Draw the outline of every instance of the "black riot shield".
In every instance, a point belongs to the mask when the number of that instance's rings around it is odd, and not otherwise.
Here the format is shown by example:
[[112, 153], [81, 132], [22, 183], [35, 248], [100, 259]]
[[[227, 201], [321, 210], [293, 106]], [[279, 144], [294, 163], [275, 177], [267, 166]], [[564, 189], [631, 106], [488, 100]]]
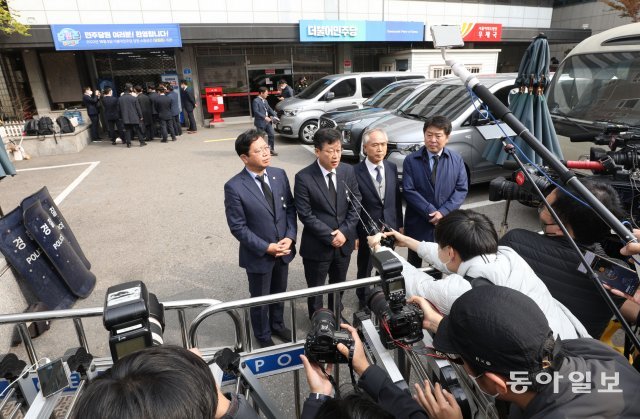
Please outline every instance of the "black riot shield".
[[51, 196], [46, 186], [37, 192], [26, 198], [21, 202], [21, 206], [23, 209], [31, 206], [36, 201], [40, 201], [44, 210], [45, 210], [67, 239], [88, 270], [92, 266], [85, 256], [73, 232]]
[[50, 214], [46, 212], [40, 201], [34, 201], [29, 207], [23, 207], [24, 224], [27, 230], [39, 245], [58, 272], [71, 292], [78, 297], [87, 297], [95, 287], [96, 278], [94, 274], [90, 272], [75, 251], [65, 233], [53, 220]]
[[20, 279], [39, 301], [44, 302], [50, 309], [63, 309], [70, 308], [76, 300], [75, 295], [69, 290], [58, 272], [37, 243], [31, 237], [24, 226], [22, 208], [18, 207], [0, 219], [0, 251], [17, 272]]

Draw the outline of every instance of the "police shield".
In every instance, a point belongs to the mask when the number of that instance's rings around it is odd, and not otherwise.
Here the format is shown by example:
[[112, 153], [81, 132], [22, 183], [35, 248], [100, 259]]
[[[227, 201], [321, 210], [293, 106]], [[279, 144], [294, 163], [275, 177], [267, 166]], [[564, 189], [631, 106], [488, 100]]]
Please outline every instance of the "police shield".
[[18, 207], [0, 219], [0, 251], [17, 272], [21, 279], [37, 300], [43, 302], [51, 309], [65, 309], [71, 307], [77, 299], [66, 286], [60, 275], [39, 246], [31, 237], [24, 226], [22, 208]]
[[29, 208], [35, 201], [40, 201], [44, 210], [45, 210], [67, 239], [88, 270], [92, 266], [85, 256], [77, 240], [70, 227], [51, 196], [46, 186], [37, 192], [26, 198], [21, 203], [21, 208]]
[[45, 210], [41, 202], [36, 200], [29, 206], [23, 208], [24, 225], [33, 238], [39, 245], [58, 272], [71, 292], [78, 297], [87, 297], [94, 288], [96, 279], [95, 275], [89, 271], [70, 243], [65, 231], [53, 221], [52, 217]]

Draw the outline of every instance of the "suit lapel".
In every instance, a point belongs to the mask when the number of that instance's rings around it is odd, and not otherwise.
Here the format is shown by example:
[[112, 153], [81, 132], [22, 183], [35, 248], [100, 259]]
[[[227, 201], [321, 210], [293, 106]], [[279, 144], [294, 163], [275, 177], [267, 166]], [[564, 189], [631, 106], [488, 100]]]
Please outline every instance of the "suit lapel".
[[394, 178], [394, 174], [389, 165], [386, 161], [383, 161], [385, 174], [385, 191], [384, 195], [385, 199], [385, 203], [392, 203], [392, 196], [391, 196], [394, 191], [396, 185], [397, 179]]
[[[329, 197], [329, 193], [327, 183], [317, 162], [317, 160], [314, 164], [313, 162], [314, 168], [312, 176], [318, 187], [321, 192], [326, 200], [329, 207], [334, 211], [337, 211], [333, 206]], [[337, 175], [336, 173], [336, 181], [337, 179]], [[339, 189], [336, 190], [339, 191]], [[340, 182], [335, 182], [338, 183]]]
[[364, 161], [355, 167], [358, 172], [358, 174], [366, 186], [370, 189], [372, 194], [380, 200], [378, 191], [374, 183], [367, 166]]
[[270, 206], [267, 202], [265, 197], [260, 189], [260, 188], [246, 170], [243, 170], [244, 175], [243, 178], [243, 183], [248, 190], [256, 197], [257, 201], [261, 203], [272, 215], [274, 215], [272, 210]]

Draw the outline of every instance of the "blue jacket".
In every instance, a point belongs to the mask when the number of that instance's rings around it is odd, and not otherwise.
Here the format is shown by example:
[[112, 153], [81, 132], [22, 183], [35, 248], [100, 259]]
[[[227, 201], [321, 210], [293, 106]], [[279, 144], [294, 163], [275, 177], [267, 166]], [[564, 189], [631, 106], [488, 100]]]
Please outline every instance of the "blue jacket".
[[166, 97], [167, 96], [171, 98], [171, 110], [172, 116], [176, 116], [180, 114], [181, 111], [180, 96], [179, 94], [175, 89], [171, 92], [166, 93]]
[[405, 215], [405, 234], [419, 241], [434, 241], [434, 225], [430, 223], [428, 214], [438, 211], [444, 216], [461, 206], [468, 192], [468, 180], [464, 163], [460, 154], [445, 147], [438, 165], [435, 191], [430, 182], [431, 172], [428, 161], [428, 155], [424, 146], [405, 158], [403, 165], [403, 192], [407, 205]]
[[265, 120], [266, 115], [271, 117], [276, 116], [276, 112], [271, 108], [267, 102], [258, 96], [253, 100], [252, 105], [252, 111], [254, 118], [254, 125], [258, 128], [263, 129], [270, 123]]
[[[224, 185], [225, 198], [224, 202], [227, 221], [231, 232], [240, 243], [239, 254], [239, 266], [246, 269], [250, 273], [263, 273], [270, 272], [273, 268], [276, 258], [266, 253], [269, 243], [276, 243], [284, 238], [290, 238], [295, 244], [297, 233], [297, 222], [295, 206], [288, 179], [284, 170], [270, 166], [266, 169], [275, 204], [275, 217], [260, 187], [245, 168]], [[289, 263], [295, 255], [295, 246], [291, 245], [291, 254], [281, 257], [285, 263]]]

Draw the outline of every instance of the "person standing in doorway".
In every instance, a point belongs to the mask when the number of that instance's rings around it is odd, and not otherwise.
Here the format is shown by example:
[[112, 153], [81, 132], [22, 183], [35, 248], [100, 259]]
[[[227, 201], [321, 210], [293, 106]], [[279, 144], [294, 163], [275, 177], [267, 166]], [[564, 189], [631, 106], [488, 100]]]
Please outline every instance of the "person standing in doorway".
[[153, 107], [152, 103], [150, 99], [147, 95], [143, 93], [142, 87], [137, 84], [134, 88], [136, 95], [136, 99], [140, 105], [143, 117], [143, 122], [140, 127], [144, 129], [144, 135], [146, 141], [153, 141]]
[[195, 98], [193, 90], [188, 85], [187, 80], [181, 80], [180, 85], [180, 94], [182, 106], [183, 111], [186, 113], [186, 118], [188, 118], [189, 124], [187, 131], [188, 135], [197, 132], [197, 127], [194, 115], [194, 109], [197, 108], [197, 102]]
[[160, 124], [160, 129], [162, 140], [160, 142], [167, 143], [168, 133], [171, 135], [172, 141], [176, 141], [176, 136], [174, 130], [174, 121], [171, 112], [171, 107], [172, 103], [171, 98], [167, 96], [165, 87], [161, 85], [157, 88], [158, 95], [155, 99], [156, 108], [158, 112], [158, 116]]
[[143, 117], [140, 105], [133, 93], [133, 88], [131, 83], [126, 83], [123, 94], [119, 99], [120, 111], [121, 118], [124, 125], [126, 148], [130, 148], [133, 135], [136, 135], [140, 142], [140, 148], [147, 145], [140, 130], [140, 126], [143, 122]]
[[277, 118], [276, 113], [268, 104], [267, 99], [269, 92], [266, 86], [262, 86], [258, 89], [259, 93], [258, 96], [253, 100], [252, 109], [254, 120], [254, 124], [257, 129], [265, 131], [268, 136], [268, 142], [272, 156], [276, 156], [278, 155], [275, 151], [275, 133], [272, 122], [273, 122], [273, 118]]
[[171, 112], [173, 120], [173, 129], [176, 136], [182, 136], [182, 128], [180, 122], [180, 112], [182, 111], [180, 101], [180, 97], [177, 91], [173, 87], [170, 83], [166, 83], [166, 94], [171, 100]]
[[120, 117], [119, 99], [113, 96], [113, 92], [111, 87], [105, 87], [101, 101], [103, 106], [105, 119], [107, 124], [107, 128], [111, 142], [114, 146], [118, 138], [124, 137], [123, 129]]
[[[468, 191], [468, 180], [464, 162], [460, 154], [446, 147], [452, 128], [450, 120], [444, 116], [433, 116], [426, 121], [423, 126], [424, 140], [424, 146], [406, 157], [403, 164], [403, 193], [407, 204], [404, 223], [406, 235], [420, 241], [434, 242], [434, 227], [443, 216], [459, 208], [465, 199]], [[418, 268], [422, 266], [422, 260], [415, 251], [409, 250], [407, 259], [409, 263]]]

